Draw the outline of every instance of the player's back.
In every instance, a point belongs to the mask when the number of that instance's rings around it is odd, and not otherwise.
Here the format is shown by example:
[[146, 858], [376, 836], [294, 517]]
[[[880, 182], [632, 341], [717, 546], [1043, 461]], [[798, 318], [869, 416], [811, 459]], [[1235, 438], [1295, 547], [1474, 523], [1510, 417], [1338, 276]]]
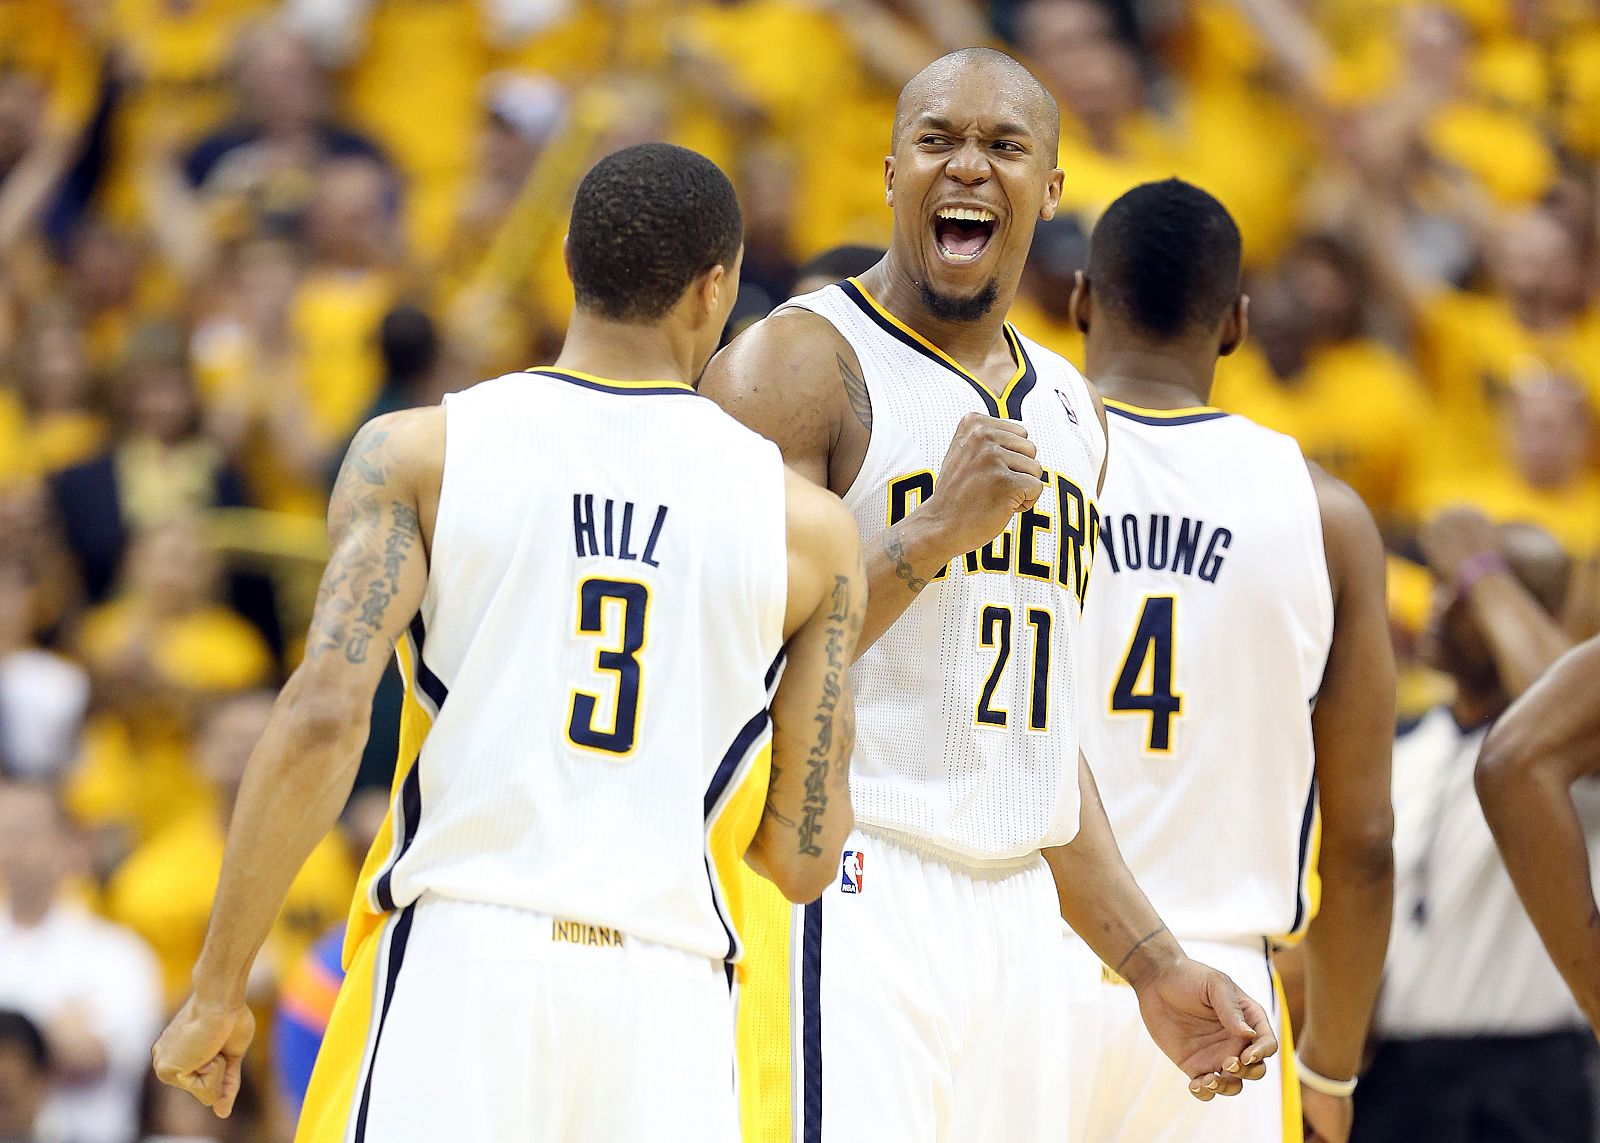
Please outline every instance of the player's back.
[[1310, 920], [1316, 827], [1311, 712], [1332, 639], [1333, 607], [1317, 497], [1302, 452], [1292, 439], [1208, 407], [1159, 413], [1107, 400], [1112, 459], [1101, 498], [1101, 550], [1085, 610], [1090, 701], [1101, 717], [1086, 712], [1085, 749], [1127, 864], [1172, 930], [1182, 938], [1222, 940], [1297, 932]]
[[625, 934], [721, 959], [736, 953], [724, 890], [762, 815], [769, 767], [767, 705], [780, 654], [787, 583], [784, 472], [778, 450], [680, 383], [608, 381], [582, 374], [542, 370], [502, 377], [447, 398], [444, 472], [424, 605], [399, 653], [409, 689], [390, 825], [373, 848], [356, 901], [357, 913], [397, 909], [424, 894], [538, 911], [575, 926], [565, 939], [602, 944]]

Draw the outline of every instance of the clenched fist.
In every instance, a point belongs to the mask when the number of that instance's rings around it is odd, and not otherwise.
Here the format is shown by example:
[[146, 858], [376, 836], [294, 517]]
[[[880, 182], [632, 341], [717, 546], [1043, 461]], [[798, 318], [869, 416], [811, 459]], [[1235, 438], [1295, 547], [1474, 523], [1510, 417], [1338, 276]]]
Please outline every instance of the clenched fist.
[[1044, 470], [1037, 460], [1037, 450], [1021, 423], [969, 412], [961, 419], [946, 454], [933, 495], [925, 509], [948, 559], [979, 549], [996, 538], [1018, 512], [1032, 507], [1044, 491]]

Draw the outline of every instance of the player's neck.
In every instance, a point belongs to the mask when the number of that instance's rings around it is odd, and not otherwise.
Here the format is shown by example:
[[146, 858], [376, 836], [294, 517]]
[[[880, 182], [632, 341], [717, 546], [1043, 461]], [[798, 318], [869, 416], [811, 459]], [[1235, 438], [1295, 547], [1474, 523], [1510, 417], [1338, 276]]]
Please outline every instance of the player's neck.
[[693, 383], [693, 347], [689, 338], [670, 329], [665, 323], [654, 325], [613, 321], [574, 310], [563, 347], [553, 367], [594, 375], [611, 380], [632, 381], [662, 380]]
[[1187, 408], [1209, 403], [1213, 379], [1213, 370], [1179, 356], [1140, 349], [1127, 349], [1109, 353], [1091, 348], [1086, 357], [1087, 374], [1103, 397], [1144, 408], [1165, 410]]
[[881, 306], [969, 370], [979, 372], [997, 349], [1009, 355], [1003, 332], [1006, 317], [1017, 290], [1017, 282], [1000, 281], [994, 303], [984, 315], [972, 321], [953, 321], [937, 316], [926, 304], [919, 281], [899, 266], [892, 254], [860, 276], [860, 282]]

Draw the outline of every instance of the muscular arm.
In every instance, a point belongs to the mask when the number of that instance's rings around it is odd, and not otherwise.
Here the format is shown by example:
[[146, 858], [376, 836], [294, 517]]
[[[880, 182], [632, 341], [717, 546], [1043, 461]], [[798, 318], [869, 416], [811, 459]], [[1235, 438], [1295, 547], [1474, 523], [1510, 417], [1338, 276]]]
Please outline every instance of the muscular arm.
[[1569, 652], [1495, 723], [1480, 754], [1475, 775], [1479, 799], [1516, 888], [1547, 949], [1593, 1027], [1600, 1030], [1600, 912], [1596, 906], [1585, 837], [1571, 796], [1571, 786], [1577, 779], [1600, 771], [1600, 639], [1596, 638]]
[[1103, 960], [1135, 989], [1146, 1026], [1156, 1043], [1190, 1079], [1190, 1092], [1202, 1100], [1239, 1093], [1243, 1081], [1264, 1075], [1264, 1060], [1278, 1049], [1265, 1011], [1225, 976], [1188, 958], [1133, 878], [1120, 853], [1086, 759], [1080, 752], [1078, 762], [1080, 797], [1080, 831], [1071, 843], [1042, 851], [1056, 882], [1061, 915]]
[[247, 976], [299, 868], [334, 823], [348, 796], [366, 738], [372, 697], [394, 642], [420, 607], [427, 576], [426, 542], [419, 517], [418, 469], [435, 471], [443, 454], [442, 410], [394, 413], [369, 423], [354, 439], [330, 499], [329, 529], [332, 552], [316, 602], [304, 660], [279, 695], [267, 727], [250, 760], [234, 810], [210, 924], [193, 976], [194, 993], [159, 1040], [154, 1053], [157, 1075], [228, 1116], [237, 1095], [242, 1058], [254, 1031], [244, 1000]]
[[[740, 421], [778, 444], [788, 465], [813, 483], [842, 495], [857, 475], [871, 430], [872, 404], [853, 350], [830, 322], [806, 311], [780, 310], [740, 337], [713, 360], [701, 380], [700, 389]], [[869, 596], [857, 652], [870, 646], [899, 618], [938, 572], [952, 559], [983, 546], [999, 534], [1013, 513], [1033, 505], [1041, 491], [1042, 470], [1020, 425], [971, 414], [959, 424], [933, 497], [863, 546]]]
[[745, 858], [794, 902], [814, 901], [833, 879], [853, 819], [848, 786], [849, 761], [854, 742], [853, 696], [848, 672], [866, 609], [866, 584], [854, 519], [836, 498], [790, 472], [788, 497], [789, 601], [785, 625], [787, 665], [772, 704], [773, 733], [770, 778], [765, 812]]
[[210, 928], [194, 974], [195, 993], [201, 1003], [232, 1004], [242, 999], [249, 969], [301, 865], [334, 824], [349, 794], [366, 737], [372, 697], [394, 643], [419, 608], [428, 573], [416, 496], [404, 464], [407, 439], [387, 416], [368, 425], [355, 437], [332, 494], [329, 511], [331, 555], [316, 602], [304, 661], [281, 691], [264, 734], [249, 763], [233, 815]]
[[1306, 1024], [1298, 1038], [1300, 1053], [1314, 1072], [1340, 1079], [1356, 1075], [1381, 978], [1390, 927], [1393, 887], [1391, 765], [1395, 703], [1395, 670], [1386, 616], [1384, 559], [1381, 539], [1367, 509], [1349, 488], [1313, 467], [1334, 601], [1334, 635], [1312, 718], [1321, 827], [1319, 868], [1323, 889], [1320, 909], [1304, 940], [1307, 981]]
[[1136, 988], [1142, 976], [1183, 955], [1180, 947], [1138, 885], [1123, 860], [1086, 759], [1080, 752], [1078, 764], [1080, 795], [1079, 831], [1071, 843], [1042, 851], [1056, 881], [1061, 916], [1106, 964]]

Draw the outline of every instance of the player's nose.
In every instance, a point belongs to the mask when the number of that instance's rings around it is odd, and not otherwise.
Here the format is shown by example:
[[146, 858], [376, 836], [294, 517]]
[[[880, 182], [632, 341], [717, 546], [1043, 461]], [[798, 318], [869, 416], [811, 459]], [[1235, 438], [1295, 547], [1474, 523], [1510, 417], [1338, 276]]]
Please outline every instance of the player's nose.
[[967, 186], [980, 184], [988, 179], [992, 172], [987, 155], [981, 143], [977, 140], [967, 139], [946, 162], [945, 173], [953, 179]]

